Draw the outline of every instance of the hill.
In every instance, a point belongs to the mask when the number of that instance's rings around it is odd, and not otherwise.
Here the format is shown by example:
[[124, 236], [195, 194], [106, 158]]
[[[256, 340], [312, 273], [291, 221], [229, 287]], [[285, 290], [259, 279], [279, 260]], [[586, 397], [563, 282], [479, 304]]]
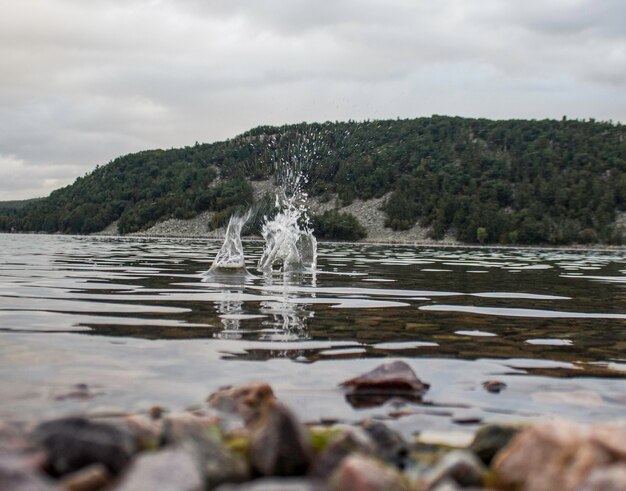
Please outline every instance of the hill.
[[[403, 231], [417, 223], [428, 228], [433, 239], [452, 236], [463, 242], [534, 244], [623, 243], [624, 231], [616, 225], [626, 208], [626, 128], [614, 123], [576, 120], [502, 121], [435, 116], [406, 120], [301, 124], [278, 127], [261, 126], [227, 141], [168, 150], [151, 150], [122, 156], [43, 198], [9, 213], [0, 206], [0, 230], [90, 233], [101, 230], [116, 220], [121, 233], [137, 232], [168, 218], [189, 218], [207, 210], [213, 210], [212, 227], [222, 224], [235, 209], [248, 207], [256, 200], [251, 183], [274, 177], [277, 162], [308, 168], [307, 191], [320, 202], [334, 202], [338, 208], [354, 201], [385, 197], [382, 205], [388, 228]], [[359, 226], [349, 217], [328, 213], [313, 220], [332, 239], [334, 231]]]

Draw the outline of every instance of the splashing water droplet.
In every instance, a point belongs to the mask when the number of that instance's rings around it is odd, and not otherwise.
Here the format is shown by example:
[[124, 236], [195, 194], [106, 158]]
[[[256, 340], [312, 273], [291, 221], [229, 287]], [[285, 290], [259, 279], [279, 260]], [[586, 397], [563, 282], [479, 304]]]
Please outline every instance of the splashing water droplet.
[[241, 238], [241, 232], [244, 226], [251, 216], [251, 212], [249, 211], [244, 215], [233, 214], [230, 219], [227, 228], [224, 243], [213, 262], [210, 271], [221, 270], [241, 270], [245, 269], [245, 260]]

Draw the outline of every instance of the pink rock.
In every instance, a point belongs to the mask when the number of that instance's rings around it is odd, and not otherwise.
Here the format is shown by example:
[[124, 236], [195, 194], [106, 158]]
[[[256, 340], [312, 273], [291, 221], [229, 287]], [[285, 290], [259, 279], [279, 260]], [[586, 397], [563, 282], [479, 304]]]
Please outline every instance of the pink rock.
[[598, 468], [591, 473], [586, 481], [578, 491], [622, 491], [626, 489], [626, 462], [605, 467]]
[[409, 488], [397, 472], [375, 460], [367, 457], [361, 456], [357, 454], [346, 457], [330, 479], [330, 488], [336, 491], [407, 491]]
[[[506, 489], [541, 491], [561, 490], [566, 491], [578, 489], [594, 470], [611, 464], [619, 458], [612, 446], [621, 447], [615, 440], [605, 442], [597, 433], [597, 428], [586, 426], [564, 421], [555, 421], [535, 425], [519, 433], [508, 446], [495, 456], [493, 466], [494, 476], [499, 487]], [[626, 438], [625, 428], [614, 427], [614, 432], [622, 434], [621, 438]]]

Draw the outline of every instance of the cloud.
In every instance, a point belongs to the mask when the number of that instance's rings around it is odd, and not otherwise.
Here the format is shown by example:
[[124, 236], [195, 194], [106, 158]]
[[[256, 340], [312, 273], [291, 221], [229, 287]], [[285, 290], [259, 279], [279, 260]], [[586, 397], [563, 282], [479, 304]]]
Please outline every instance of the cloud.
[[[63, 184], [122, 154], [149, 148], [164, 148], [227, 138], [259, 124], [278, 124], [305, 121], [414, 117], [433, 113], [497, 118], [590, 117], [626, 121], [626, 4], [620, 0], [529, 0], [525, 2], [445, 0], [435, 2], [407, 0], [337, 0], [329, 2], [262, 0], [91, 0], [23, 0], [5, 8], [0, 25], [0, 153], [6, 156], [0, 163], [19, 181], [21, 173], [34, 169]], [[49, 192], [42, 180], [38, 191], [30, 184], [22, 189], [24, 197]], [[1, 200], [10, 190], [0, 183]], [[7, 155], [24, 165], [8, 165]]]

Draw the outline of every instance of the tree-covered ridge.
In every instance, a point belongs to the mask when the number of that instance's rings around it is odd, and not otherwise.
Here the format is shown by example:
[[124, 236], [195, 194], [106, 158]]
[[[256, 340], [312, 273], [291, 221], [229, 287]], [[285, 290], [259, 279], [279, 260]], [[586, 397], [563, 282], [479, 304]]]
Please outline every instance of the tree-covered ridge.
[[386, 203], [387, 227], [404, 230], [417, 222], [430, 228], [434, 239], [450, 234], [465, 242], [541, 244], [562, 244], [582, 242], [620, 243], [623, 234], [613, 226], [618, 212], [626, 210], [626, 130], [622, 125], [602, 122], [569, 120], [501, 121], [436, 116], [418, 119], [293, 125], [278, 127], [261, 126], [228, 141], [169, 150], [151, 150], [121, 157], [42, 199], [32, 203], [11, 215], [0, 213], [0, 229], [59, 231], [69, 233], [87, 233], [100, 230], [116, 219], [122, 233], [140, 230], [168, 217], [186, 218], [205, 210], [219, 211], [224, 218], [238, 207], [248, 207], [254, 201], [250, 181], [271, 177], [274, 162], [304, 160], [309, 163], [308, 192], [313, 195], [347, 204], [356, 198], [368, 199], [392, 193]]

